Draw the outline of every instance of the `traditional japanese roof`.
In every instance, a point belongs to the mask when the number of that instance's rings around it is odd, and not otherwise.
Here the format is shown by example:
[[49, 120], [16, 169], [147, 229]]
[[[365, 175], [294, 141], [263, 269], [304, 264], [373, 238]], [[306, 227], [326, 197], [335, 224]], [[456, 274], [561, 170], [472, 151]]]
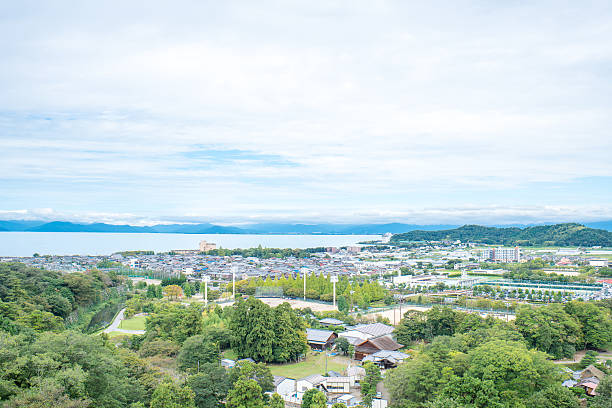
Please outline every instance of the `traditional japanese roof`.
[[410, 357], [408, 354], [397, 351], [391, 350], [381, 350], [363, 358], [363, 361], [375, 361], [386, 360], [395, 363], [400, 362]]
[[604, 378], [605, 374], [600, 370], [594, 366], [593, 365], [589, 365], [588, 367], [584, 369], [581, 375], [581, 378], [591, 377], [592, 376], [597, 378], [600, 380]]
[[380, 336], [382, 337], [372, 338], [365, 341], [356, 346], [355, 350], [367, 354], [372, 354], [376, 352], [381, 350], [394, 351], [399, 349], [404, 346], [398, 343], [390, 336]]
[[313, 385], [317, 385], [325, 382], [327, 378], [319, 374], [315, 374], [299, 379], [299, 381], [305, 381], [310, 383]]
[[386, 335], [391, 334], [394, 330], [393, 326], [386, 325], [382, 323], [375, 323], [371, 324], [361, 324], [353, 327], [353, 330], [356, 330], [366, 334], [372, 337], [377, 337]]
[[308, 328], [306, 329], [307, 341], [308, 343], [312, 343], [323, 344], [327, 343], [332, 335], [334, 335], [334, 332], [327, 330], [322, 330], [316, 329]]

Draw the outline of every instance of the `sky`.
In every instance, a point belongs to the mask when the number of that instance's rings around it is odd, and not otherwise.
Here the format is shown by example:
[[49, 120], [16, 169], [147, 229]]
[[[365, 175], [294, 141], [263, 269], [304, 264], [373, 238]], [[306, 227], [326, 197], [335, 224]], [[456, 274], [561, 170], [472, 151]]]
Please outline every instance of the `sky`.
[[145, 225], [161, 222], [213, 222], [231, 224], [260, 221], [362, 223], [403, 222], [422, 224], [475, 222], [484, 224], [612, 220], [612, 4], [608, 1], [313, 1], [174, 1], [34, 2], [25, 0], [1, 5], [0, 19], [0, 219], [41, 219]]

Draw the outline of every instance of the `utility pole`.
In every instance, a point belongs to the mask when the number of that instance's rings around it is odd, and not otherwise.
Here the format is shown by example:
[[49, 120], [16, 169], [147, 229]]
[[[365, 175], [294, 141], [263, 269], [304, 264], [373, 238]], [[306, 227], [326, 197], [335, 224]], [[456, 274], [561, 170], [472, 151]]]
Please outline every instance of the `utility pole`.
[[338, 276], [336, 275], [334, 275], [330, 277], [330, 281], [332, 282], [333, 286], [333, 307], [336, 308], [336, 284], [338, 281]]
[[210, 280], [210, 276], [206, 275], [202, 277], [202, 281], [204, 282], [205, 286], [205, 294], [204, 292], [205, 299], [205, 303], [207, 306], [208, 302], [208, 283]]
[[308, 269], [306, 268], [302, 268], [301, 271], [303, 275], [304, 290], [303, 297], [304, 301], [306, 301], [306, 278], [308, 271]]

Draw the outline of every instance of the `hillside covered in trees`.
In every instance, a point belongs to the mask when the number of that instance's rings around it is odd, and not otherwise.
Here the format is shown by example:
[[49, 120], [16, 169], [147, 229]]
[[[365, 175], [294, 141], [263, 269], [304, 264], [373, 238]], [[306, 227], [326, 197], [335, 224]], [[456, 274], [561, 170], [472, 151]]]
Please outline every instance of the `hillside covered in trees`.
[[397, 244], [414, 241], [428, 241], [457, 240], [496, 245], [545, 246], [612, 246], [612, 232], [600, 229], [593, 229], [577, 223], [563, 223], [565, 224], [546, 225], [521, 228], [516, 227], [506, 228], [489, 227], [476, 225], [465, 225], [461, 227], [447, 230], [431, 231], [416, 230], [400, 234], [393, 235], [391, 242]]

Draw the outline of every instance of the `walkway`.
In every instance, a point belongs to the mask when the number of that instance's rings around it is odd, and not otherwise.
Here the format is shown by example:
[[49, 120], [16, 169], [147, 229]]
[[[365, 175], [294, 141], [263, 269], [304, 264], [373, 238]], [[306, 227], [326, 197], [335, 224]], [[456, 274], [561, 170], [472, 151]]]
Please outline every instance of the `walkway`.
[[132, 330], [120, 329], [119, 326], [122, 320], [124, 320], [124, 314], [126, 309], [124, 307], [117, 315], [109, 327], [104, 330], [104, 333], [118, 332], [119, 333], [131, 334], [140, 335], [145, 334], [145, 330]]

